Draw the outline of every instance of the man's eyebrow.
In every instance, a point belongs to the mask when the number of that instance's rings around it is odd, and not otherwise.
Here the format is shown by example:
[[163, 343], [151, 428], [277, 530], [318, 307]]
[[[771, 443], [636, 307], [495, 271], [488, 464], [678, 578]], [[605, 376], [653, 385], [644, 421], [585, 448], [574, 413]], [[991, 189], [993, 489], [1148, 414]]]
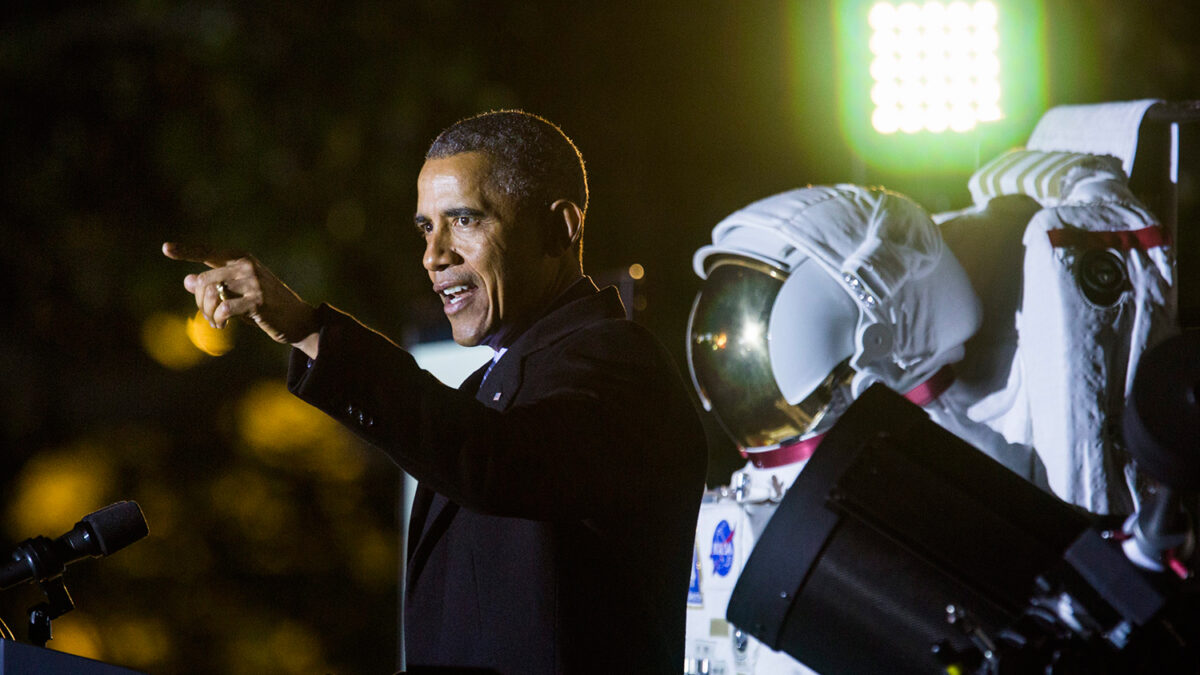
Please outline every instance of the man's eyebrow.
[[484, 211], [478, 209], [467, 207], [455, 207], [442, 212], [443, 217], [452, 219], [463, 216], [471, 216], [481, 218], [486, 215]]
[[[456, 207], [445, 210], [441, 214], [441, 218], [452, 219], [464, 216], [469, 216], [477, 218], [482, 218], [486, 216], [486, 212], [479, 209], [468, 207]], [[414, 224], [420, 228], [430, 224], [432, 222], [429, 217], [421, 213], [414, 214]]]

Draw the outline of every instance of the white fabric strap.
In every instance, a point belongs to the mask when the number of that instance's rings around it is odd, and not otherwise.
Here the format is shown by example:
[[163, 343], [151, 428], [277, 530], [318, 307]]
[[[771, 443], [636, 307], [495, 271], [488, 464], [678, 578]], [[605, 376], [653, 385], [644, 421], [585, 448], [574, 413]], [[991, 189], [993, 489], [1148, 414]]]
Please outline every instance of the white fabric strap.
[[1139, 131], [1145, 112], [1161, 100], [1155, 99], [1095, 104], [1058, 106], [1047, 111], [1039, 121], [1026, 146], [1029, 150], [1061, 151], [1114, 156], [1121, 160], [1124, 172], [1129, 175], [1133, 166]]

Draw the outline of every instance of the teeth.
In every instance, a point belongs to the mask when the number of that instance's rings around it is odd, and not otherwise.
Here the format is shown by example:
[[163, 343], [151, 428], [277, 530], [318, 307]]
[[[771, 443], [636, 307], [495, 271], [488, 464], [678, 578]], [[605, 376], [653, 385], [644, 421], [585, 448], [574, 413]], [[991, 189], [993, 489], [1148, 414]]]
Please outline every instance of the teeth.
[[442, 294], [446, 296], [452, 296], [456, 294], [467, 290], [469, 286], [465, 285], [458, 285], [444, 289], [443, 288]]

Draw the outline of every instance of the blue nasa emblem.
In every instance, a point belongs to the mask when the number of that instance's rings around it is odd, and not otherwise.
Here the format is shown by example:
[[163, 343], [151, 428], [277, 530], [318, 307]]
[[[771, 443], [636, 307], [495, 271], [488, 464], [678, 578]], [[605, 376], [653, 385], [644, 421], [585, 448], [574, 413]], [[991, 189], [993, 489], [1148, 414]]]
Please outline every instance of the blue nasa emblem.
[[713, 561], [714, 573], [719, 576], [726, 576], [732, 568], [734, 553], [733, 537], [734, 533], [727, 521], [721, 520], [715, 528], [712, 545], [711, 557]]

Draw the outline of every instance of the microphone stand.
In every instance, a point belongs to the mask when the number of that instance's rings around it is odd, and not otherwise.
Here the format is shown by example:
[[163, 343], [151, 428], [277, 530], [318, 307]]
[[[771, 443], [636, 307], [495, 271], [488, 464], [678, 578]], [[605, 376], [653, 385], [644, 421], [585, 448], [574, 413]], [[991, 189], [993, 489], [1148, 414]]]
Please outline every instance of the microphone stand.
[[[29, 609], [28, 630], [30, 643], [42, 649], [52, 636], [51, 621], [74, 609], [75, 605], [65, 585], [64, 577], [66, 565], [87, 557], [101, 557], [109, 555], [147, 535], [148, 529], [143, 514], [136, 502], [124, 501], [109, 506], [86, 516], [69, 532], [54, 540], [40, 536], [29, 539], [18, 546], [9, 560], [0, 564], [0, 591], [32, 579], [39, 584], [47, 600]], [[0, 637], [12, 636], [12, 632], [0, 621]]]
[[28, 610], [28, 635], [30, 643], [41, 648], [52, 638], [51, 621], [74, 609], [75, 605], [66, 587], [63, 575], [66, 567], [65, 559], [60, 550], [62, 544], [40, 536], [29, 540], [18, 550], [29, 563], [46, 599]]
[[51, 621], [74, 609], [75, 605], [66, 587], [62, 575], [39, 582], [47, 601], [36, 605], [29, 610], [28, 632], [30, 643], [39, 647], [45, 647], [46, 642], [52, 638]]

